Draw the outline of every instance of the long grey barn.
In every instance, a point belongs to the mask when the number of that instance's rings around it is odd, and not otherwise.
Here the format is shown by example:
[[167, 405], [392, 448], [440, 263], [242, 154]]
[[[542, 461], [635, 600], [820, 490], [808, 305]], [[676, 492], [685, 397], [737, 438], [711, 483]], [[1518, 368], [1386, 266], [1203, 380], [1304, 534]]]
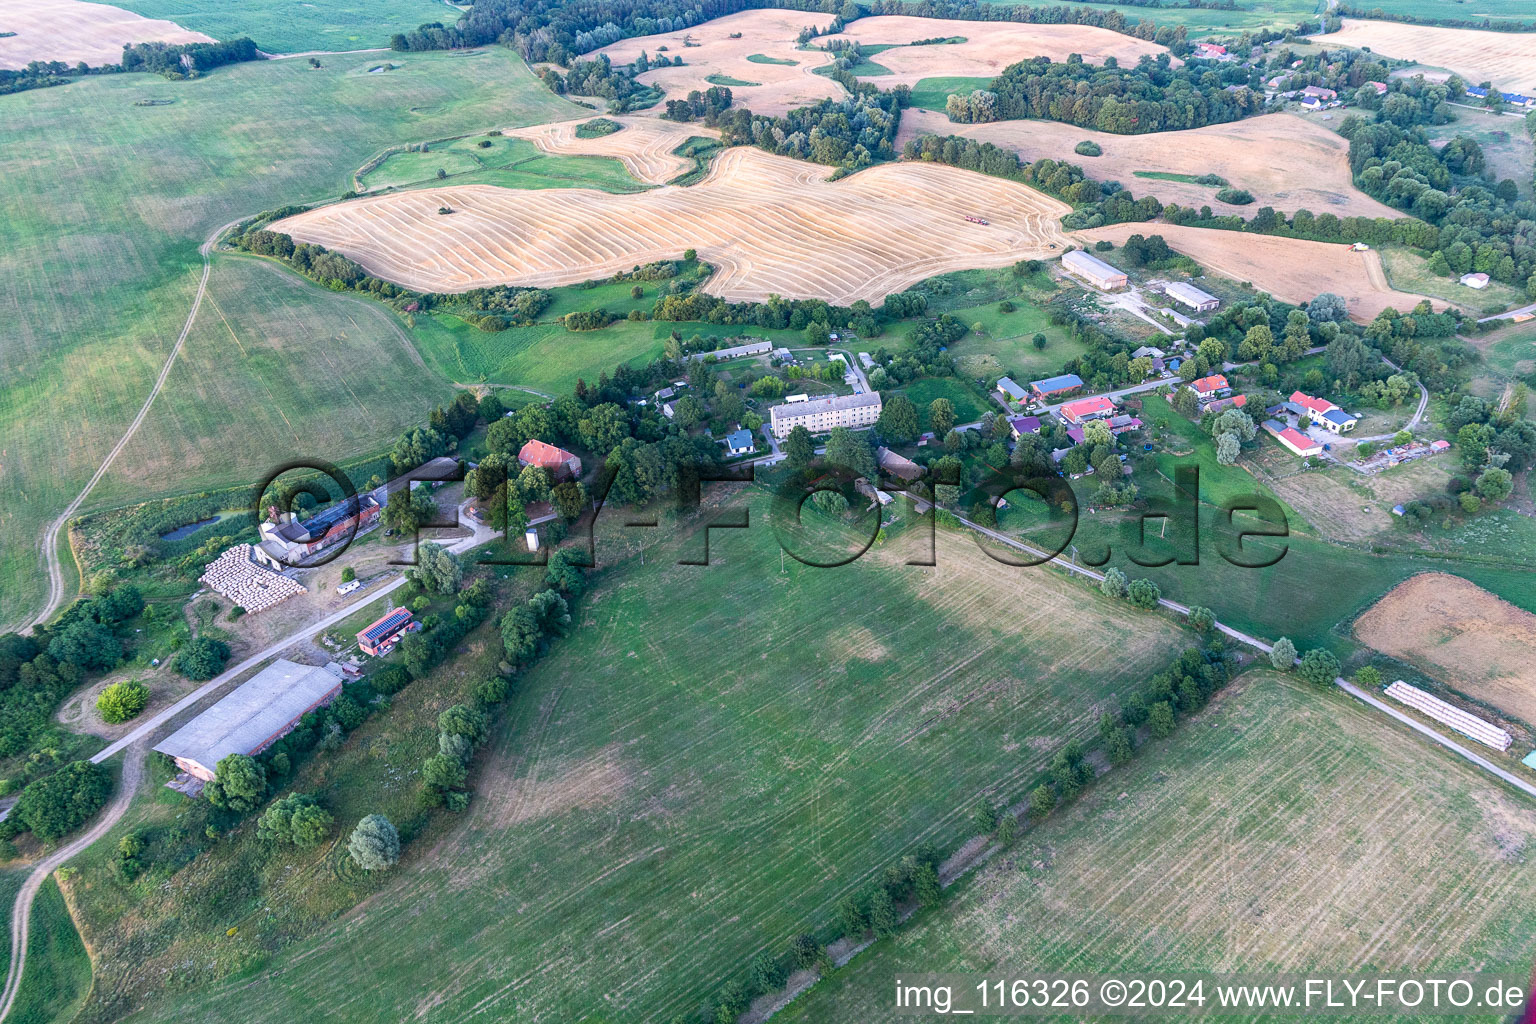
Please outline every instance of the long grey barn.
[[251, 755], [261, 751], [291, 730], [305, 713], [330, 701], [340, 692], [344, 681], [325, 669], [279, 659], [152, 748], [172, 757], [180, 768], [205, 782], [213, 780], [218, 761], [231, 754]]

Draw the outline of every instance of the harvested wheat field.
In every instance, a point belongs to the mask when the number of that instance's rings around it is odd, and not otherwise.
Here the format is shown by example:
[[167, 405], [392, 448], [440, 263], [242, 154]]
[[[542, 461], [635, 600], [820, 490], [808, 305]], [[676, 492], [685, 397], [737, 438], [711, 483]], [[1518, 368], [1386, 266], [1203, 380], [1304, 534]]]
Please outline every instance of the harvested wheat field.
[[575, 130], [592, 118], [505, 130], [507, 136], [528, 139], [542, 152], [558, 156], [590, 155], [617, 158], [636, 180], [658, 185], [666, 183], [695, 166], [692, 158], [677, 155], [672, 152], [693, 137], [719, 137], [713, 129], [652, 118], [612, 116], [608, 118], [624, 126], [619, 132], [595, 138], [579, 138]]
[[82, 61], [93, 66], [120, 63], [126, 43], [161, 41], [173, 43], [212, 42], [210, 36], [187, 30], [171, 21], [152, 19], [109, 5], [66, 0], [8, 0], [0, 6], [0, 32], [12, 32], [16, 35], [0, 38], [0, 69], [21, 69], [31, 61], [61, 61], [72, 65]]
[[[995, 77], [1007, 66], [1039, 55], [1063, 62], [1071, 53], [1080, 53], [1088, 64], [1101, 64], [1106, 57], [1115, 56], [1122, 65], [1132, 66], [1144, 55], [1154, 56], [1165, 51], [1165, 47], [1106, 29], [1082, 25], [985, 22], [901, 16], [875, 16], [856, 20], [840, 35], [817, 41], [820, 45], [841, 37], [869, 45], [897, 45], [868, 58], [893, 72], [876, 80], [884, 90], [900, 84], [913, 85], [927, 77]], [[964, 42], [907, 46], [912, 40], [938, 38], [964, 38]]]
[[[650, 56], [683, 57], [684, 66], [652, 70], [639, 76], [639, 82], [663, 88], [668, 99], [680, 99], [693, 90], [706, 90], [717, 83], [709, 80], [716, 77], [731, 88], [735, 103], [759, 113], [778, 115], [823, 99], [844, 97], [844, 89], [828, 77], [814, 74], [814, 68], [830, 63], [830, 56], [822, 51], [797, 49], [797, 36], [804, 26], [827, 27], [834, 19], [828, 14], [766, 9], [747, 11], [716, 19], [682, 31], [626, 39], [597, 50], [618, 64], [629, 64], [643, 52]], [[770, 58], [769, 63], [749, 60], [753, 56]]]
[[1474, 84], [1487, 80], [1507, 91], [1530, 92], [1536, 89], [1536, 34], [1436, 27], [1345, 18], [1339, 32], [1318, 37], [1315, 41], [1324, 46], [1342, 45], [1359, 48], [1366, 47], [1385, 56], [1446, 68]]
[[[479, 185], [433, 188], [367, 197], [309, 211], [271, 225], [299, 241], [318, 243], [342, 252], [381, 278], [425, 291], [455, 291], [498, 284], [550, 286], [581, 282], [694, 249], [717, 269], [706, 291], [734, 301], [766, 299], [770, 295], [848, 303], [862, 298], [873, 302], [929, 276], [965, 268], [996, 266], [1055, 254], [1067, 243], [1057, 221], [1070, 207], [1018, 183], [935, 164], [907, 163], [878, 165], [833, 183], [826, 180], [832, 169], [737, 146], [722, 153], [700, 184], [621, 195], [582, 189], [518, 190]], [[990, 224], [973, 223], [965, 217], [985, 217]]]
[[[1348, 163], [1348, 141], [1316, 123], [1288, 113], [1262, 115], [1237, 122], [1188, 130], [1130, 136], [1099, 132], [1051, 121], [1023, 120], [954, 125], [943, 113], [911, 108], [903, 113], [898, 143], [923, 134], [958, 135], [1010, 149], [1026, 161], [1048, 158], [1081, 164], [1092, 178], [1117, 181], [1137, 195], [1154, 195], [1162, 201], [1197, 208], [1208, 204], [1217, 214], [1243, 214], [1266, 204], [1289, 214], [1301, 209], [1340, 216], [1401, 217], [1401, 213], [1367, 196], [1353, 185]], [[1218, 188], [1187, 182], [1135, 177], [1137, 171], [1191, 175], [1216, 174], [1255, 195], [1252, 208], [1217, 202]], [[1087, 138], [1103, 149], [1100, 157], [1074, 156], [1073, 147]]]
[[[1393, 290], [1388, 284], [1376, 252], [1352, 252], [1347, 245], [1240, 232], [1158, 223], [1126, 223], [1078, 232], [1090, 240], [1107, 239], [1121, 245], [1131, 234], [1161, 234], [1171, 247], [1197, 261], [1206, 271], [1247, 283], [1290, 304], [1309, 301], [1321, 292], [1332, 292], [1345, 298], [1352, 319], [1366, 323], [1388, 307], [1406, 312], [1427, 297]], [[1448, 308], [1447, 302], [1431, 300], [1436, 311]]]
[[1359, 618], [1353, 628], [1358, 639], [1375, 649], [1418, 665], [1474, 699], [1487, 703], [1536, 725], [1536, 617], [1464, 579], [1443, 573], [1424, 573], [1399, 584]]

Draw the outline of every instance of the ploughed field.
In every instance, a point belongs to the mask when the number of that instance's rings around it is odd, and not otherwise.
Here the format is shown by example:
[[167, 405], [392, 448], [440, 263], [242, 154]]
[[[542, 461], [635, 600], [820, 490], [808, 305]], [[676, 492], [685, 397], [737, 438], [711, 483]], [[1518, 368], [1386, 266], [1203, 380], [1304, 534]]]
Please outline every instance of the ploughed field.
[[549, 286], [578, 283], [694, 249], [717, 269], [704, 290], [732, 301], [817, 297], [832, 302], [875, 301], [934, 274], [1054, 255], [1068, 242], [1057, 224], [1068, 206], [1023, 185], [945, 166], [914, 163], [880, 165], [831, 183], [831, 169], [738, 146], [720, 155], [702, 183], [623, 196], [581, 189], [523, 191], [484, 186], [430, 188], [356, 199], [274, 222], [271, 229], [342, 252], [378, 276], [421, 291], [455, 291], [498, 284]]
[[1536, 663], [1531, 656], [1536, 647], [1536, 615], [1517, 607], [1465, 579], [1444, 573], [1430, 572], [1413, 577], [1394, 588], [1355, 622], [1355, 635], [1372, 648], [1422, 667], [1469, 696], [1494, 706], [1529, 723], [1536, 723]]
[[[1387, 282], [1376, 251], [1354, 252], [1348, 245], [1161, 223], [1125, 223], [1081, 232], [1085, 237], [1123, 243], [1131, 234], [1162, 235], [1171, 247], [1195, 260], [1209, 272], [1252, 285], [1287, 303], [1307, 302], [1326, 291], [1344, 297], [1352, 320], [1367, 322], [1389, 307], [1406, 313], [1426, 296], [1392, 290]], [[1443, 301], [1431, 300], [1437, 311], [1448, 307]]]
[[[898, 142], [926, 134], [963, 136], [1015, 151], [1026, 163], [1045, 158], [1079, 163], [1093, 179], [1118, 182], [1138, 196], [1151, 194], [1162, 201], [1196, 209], [1208, 204], [1215, 213], [1248, 216], [1264, 205], [1289, 214], [1305, 208], [1316, 214], [1399, 218], [1401, 213], [1369, 197], [1354, 186], [1348, 163], [1348, 141], [1318, 124], [1289, 113], [1267, 114], [1236, 122], [1180, 131], [1122, 136], [1044, 120], [1014, 120], [975, 124], [955, 124], [942, 113], [910, 108], [903, 113]], [[1212, 173], [1253, 194], [1254, 204], [1241, 206], [1219, 202], [1216, 196], [1221, 187], [1176, 180], [1136, 177], [1137, 171], [1198, 177]], [[1072, 149], [1085, 139], [1098, 144], [1103, 154], [1097, 157], [1076, 156]]]
[[1504, 90], [1528, 93], [1536, 89], [1536, 34], [1449, 28], [1345, 18], [1340, 32], [1317, 37], [1321, 45], [1366, 48], [1381, 55], [1448, 69], [1475, 85], [1487, 80]]
[[174, 22], [148, 18], [110, 5], [69, 0], [7, 0], [0, 8], [0, 32], [12, 32], [14, 36], [0, 37], [0, 69], [22, 69], [31, 61], [62, 61], [72, 65], [82, 61], [94, 66], [121, 62], [124, 44], [155, 41], [174, 43], [211, 42], [210, 36], [184, 29]]

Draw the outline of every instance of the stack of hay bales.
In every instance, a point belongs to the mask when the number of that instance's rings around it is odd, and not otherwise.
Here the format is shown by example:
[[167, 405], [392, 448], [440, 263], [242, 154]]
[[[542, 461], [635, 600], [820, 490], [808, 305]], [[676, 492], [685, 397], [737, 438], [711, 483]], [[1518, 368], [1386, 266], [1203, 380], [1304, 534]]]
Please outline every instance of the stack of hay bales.
[[252, 614], [262, 611], [292, 597], [306, 592], [306, 588], [296, 581], [257, 564], [254, 559], [252, 545], [241, 544], [227, 550], [206, 567], [200, 581]]

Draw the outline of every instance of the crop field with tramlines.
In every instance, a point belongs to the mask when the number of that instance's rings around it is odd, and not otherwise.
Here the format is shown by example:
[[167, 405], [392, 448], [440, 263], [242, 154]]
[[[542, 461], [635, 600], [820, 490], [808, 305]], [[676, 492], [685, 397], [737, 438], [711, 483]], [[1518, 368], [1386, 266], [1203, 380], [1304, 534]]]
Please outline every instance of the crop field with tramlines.
[[[970, 835], [975, 802], [1020, 799], [1062, 743], [1092, 732], [1102, 704], [1160, 669], [1190, 638], [1165, 617], [1131, 610], [1053, 571], [1002, 566], [962, 536], [940, 531], [936, 568], [901, 564], [924, 549], [919, 537], [900, 532], [848, 567], [820, 570], [780, 556], [763, 489], [751, 489], [749, 529], [712, 533], [708, 567], [674, 564], [702, 553], [699, 534], [653, 544], [644, 557], [607, 569], [584, 603], [574, 632], [522, 681], [485, 756], [467, 817], [448, 840], [412, 855], [374, 899], [260, 972], [161, 998], [138, 1019], [202, 1020], [234, 1013], [252, 1022], [292, 1017], [358, 1021], [409, 1015], [427, 994], [441, 1013], [560, 1019], [664, 1020], [695, 1010], [762, 949], [780, 953], [792, 935], [831, 921], [834, 903], [921, 842], [947, 852]], [[222, 940], [223, 922], [214, 920], [187, 944]], [[242, 923], [242, 943], [261, 945], [263, 925]], [[392, 907], [406, 903], [423, 909], [405, 927]], [[317, 1010], [309, 993], [332, 993]]]
[[921, 972], [979, 972], [1025, 965], [1070, 965], [1070, 973], [1486, 972], [1524, 977], [1536, 950], [1529, 902], [1520, 896], [1536, 879], [1529, 851], [1536, 838], [1536, 810], [1462, 759], [1432, 746], [1340, 692], [1322, 692], [1265, 671], [1245, 675], [1169, 740], [1155, 742], [1124, 769], [1114, 770], [1064, 812], [1030, 829], [968, 882], [956, 899], [861, 955], [848, 969], [818, 985], [779, 1015], [786, 1021], [876, 1020], [890, 1007], [892, 976]]
[[719, 155], [701, 183], [621, 196], [587, 190], [521, 191], [482, 186], [444, 187], [365, 197], [276, 221], [272, 229], [343, 252], [376, 275], [419, 290], [453, 291], [501, 283], [544, 286], [578, 283], [660, 259], [674, 259], [690, 248], [718, 268], [704, 290], [731, 300], [815, 297], [846, 305], [861, 298], [875, 302], [924, 278], [948, 271], [1047, 256], [1068, 244], [1057, 222], [1067, 205], [1021, 184], [940, 165], [882, 164], [834, 182], [824, 167], [737, 146]]
[[1536, 37], [1530, 33], [1489, 31], [1350, 19], [1344, 19], [1341, 31], [1319, 38], [1324, 44], [1368, 48], [1385, 56], [1447, 69], [1460, 75], [1472, 85], [1489, 80], [1505, 91], [1528, 92], [1536, 87]]

